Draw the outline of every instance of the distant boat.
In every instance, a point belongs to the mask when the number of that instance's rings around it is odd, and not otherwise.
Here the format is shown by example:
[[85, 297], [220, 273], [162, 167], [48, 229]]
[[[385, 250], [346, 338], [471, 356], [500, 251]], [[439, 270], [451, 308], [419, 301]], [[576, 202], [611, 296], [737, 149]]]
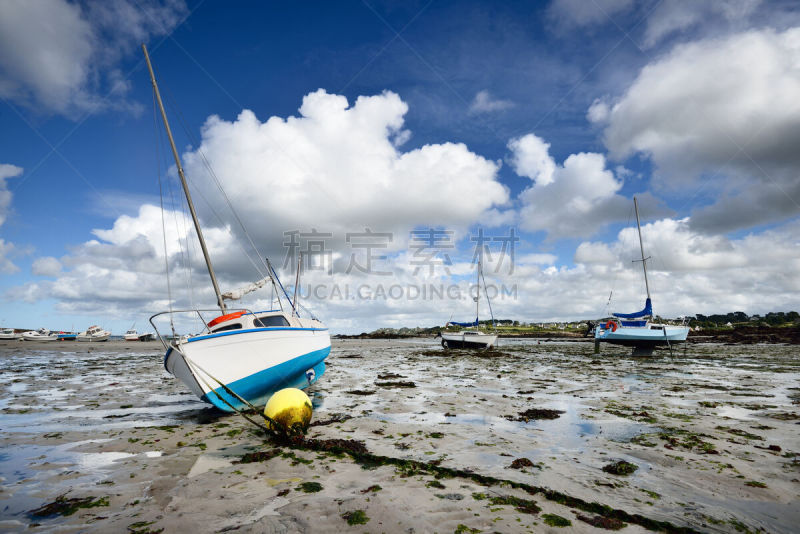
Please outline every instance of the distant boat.
[[125, 341], [139, 341], [140, 334], [133, 328], [132, 328], [127, 331], [126, 332], [123, 337]]
[[155, 334], [151, 332], [147, 333], [143, 333], [138, 335], [138, 341], [143, 342], [150, 341], [154, 341], [156, 338]]
[[80, 342], [106, 342], [112, 334], [108, 331], [103, 329], [100, 326], [94, 325], [89, 327], [86, 331], [77, 334], [76, 339]]
[[13, 328], [7, 328], [0, 330], [0, 340], [16, 340], [21, 338], [20, 334], [17, 334]]
[[288, 387], [305, 388], [314, 383], [325, 372], [325, 359], [332, 349], [327, 326], [313, 318], [300, 318], [297, 311], [296, 288], [291, 313], [282, 309], [254, 312], [244, 309], [233, 311], [226, 308], [225, 299], [234, 300], [270, 281], [277, 292], [277, 275], [267, 261], [268, 276], [244, 289], [222, 294], [215, 275], [163, 105], [146, 47], [142, 45], [156, 101], [159, 108], [175, 161], [177, 170], [216, 297], [220, 315], [206, 323], [199, 309], [189, 310], [202, 320], [206, 327], [202, 332], [167, 341], [161, 335], [153, 321], [158, 315], [180, 313], [188, 310], [162, 312], [149, 318], [166, 350], [164, 364], [167, 371], [179, 379], [199, 398], [224, 411], [232, 411], [250, 408], [247, 404], [264, 405], [274, 391]]
[[60, 332], [56, 335], [58, 335], [58, 341], [75, 341], [77, 336], [78, 335], [74, 332]]
[[634, 205], [640, 246], [641, 258], [643, 269], [647, 295], [644, 309], [634, 313], [612, 313], [615, 319], [599, 324], [595, 327], [595, 341], [633, 347], [634, 353], [643, 355], [652, 354], [653, 347], [660, 346], [670, 346], [674, 343], [685, 342], [689, 331], [689, 326], [651, 322], [654, 318], [647, 274], [646, 262], [648, 258], [644, 254], [637, 200], [634, 196]]
[[39, 330], [35, 331], [30, 331], [22, 333], [22, 338], [26, 341], [54, 341], [58, 339], [58, 335], [56, 333], [52, 333], [48, 330], [44, 328], [40, 328]]
[[496, 344], [498, 338], [497, 334], [489, 334], [482, 332], [478, 329], [479, 325], [479, 303], [481, 294], [480, 285], [480, 280], [482, 275], [481, 266], [481, 262], [479, 260], [477, 270], [477, 285], [476, 283], [477, 294], [474, 298], [476, 305], [476, 318], [474, 322], [457, 322], [449, 321], [446, 326], [452, 325], [463, 327], [475, 327], [475, 330], [463, 330], [459, 332], [444, 332], [441, 334], [442, 342], [441, 340], [442, 347], [446, 349], [453, 348], [463, 348], [486, 349], [493, 348]]

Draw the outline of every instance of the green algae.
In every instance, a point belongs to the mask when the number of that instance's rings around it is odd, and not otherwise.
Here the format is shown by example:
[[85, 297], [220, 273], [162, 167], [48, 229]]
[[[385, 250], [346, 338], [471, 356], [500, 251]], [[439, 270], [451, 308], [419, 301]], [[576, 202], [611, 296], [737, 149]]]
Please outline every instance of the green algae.
[[623, 476], [627, 476], [635, 472], [638, 468], [638, 466], [629, 462], [622, 460], [619, 461], [605, 465], [602, 469], [603, 471], [611, 474]]
[[370, 519], [363, 510], [353, 510], [345, 513], [340, 516], [345, 519], [348, 525], [357, 525], [366, 524]]
[[547, 525], [561, 528], [573, 525], [570, 520], [556, 514], [543, 514], [542, 518]]
[[58, 496], [54, 501], [29, 512], [32, 517], [45, 517], [59, 515], [64, 516], [68, 516], [72, 515], [81, 509], [110, 506], [108, 497], [96, 498], [92, 496], [80, 498], [66, 498], [66, 494]]
[[320, 483], [316, 482], [303, 482], [295, 489], [298, 491], [302, 491], [305, 493], [315, 493], [320, 491], [324, 488]]

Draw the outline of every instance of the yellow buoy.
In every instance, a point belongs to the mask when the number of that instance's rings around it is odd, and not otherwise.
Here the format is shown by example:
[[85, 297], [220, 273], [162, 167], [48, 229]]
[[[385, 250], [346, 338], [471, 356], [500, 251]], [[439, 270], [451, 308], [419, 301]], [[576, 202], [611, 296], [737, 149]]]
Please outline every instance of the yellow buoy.
[[312, 405], [310, 399], [302, 390], [294, 388], [285, 388], [273, 394], [266, 405], [264, 411], [264, 415], [271, 419], [276, 424], [269, 424], [273, 430], [285, 432], [297, 430], [305, 431], [309, 424], [312, 416]]

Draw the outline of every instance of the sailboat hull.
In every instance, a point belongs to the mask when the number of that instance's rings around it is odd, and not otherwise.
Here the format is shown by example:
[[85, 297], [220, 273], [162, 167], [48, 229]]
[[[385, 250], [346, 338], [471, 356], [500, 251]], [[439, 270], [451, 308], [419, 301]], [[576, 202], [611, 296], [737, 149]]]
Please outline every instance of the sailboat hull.
[[599, 325], [595, 331], [595, 339], [607, 343], [626, 346], [639, 347], [647, 347], [664, 346], [675, 343], [685, 342], [689, 331], [687, 326], [658, 325], [655, 329], [653, 324], [643, 327], [629, 327], [621, 326], [613, 330]]
[[442, 344], [444, 348], [457, 348], [482, 349], [493, 348], [496, 344], [498, 335], [485, 334], [442, 333]]
[[330, 352], [330, 337], [327, 329], [286, 327], [288, 328], [259, 328], [205, 335], [189, 338], [170, 348], [165, 355], [165, 368], [179, 379], [200, 399], [228, 412], [247, 407], [241, 401], [228, 392], [226, 388], [256, 406], [264, 405], [274, 392], [287, 387], [305, 388], [312, 384], [324, 373], [325, 367], [324, 361]]

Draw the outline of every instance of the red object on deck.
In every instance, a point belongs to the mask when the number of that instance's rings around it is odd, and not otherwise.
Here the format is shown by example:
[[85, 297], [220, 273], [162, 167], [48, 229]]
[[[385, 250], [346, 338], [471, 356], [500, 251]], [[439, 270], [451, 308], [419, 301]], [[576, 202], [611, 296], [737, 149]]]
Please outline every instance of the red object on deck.
[[233, 319], [239, 318], [247, 312], [243, 311], [239, 311], [229, 314], [223, 315], [214, 319], [208, 323], [208, 327], [210, 328], [217, 324]]

